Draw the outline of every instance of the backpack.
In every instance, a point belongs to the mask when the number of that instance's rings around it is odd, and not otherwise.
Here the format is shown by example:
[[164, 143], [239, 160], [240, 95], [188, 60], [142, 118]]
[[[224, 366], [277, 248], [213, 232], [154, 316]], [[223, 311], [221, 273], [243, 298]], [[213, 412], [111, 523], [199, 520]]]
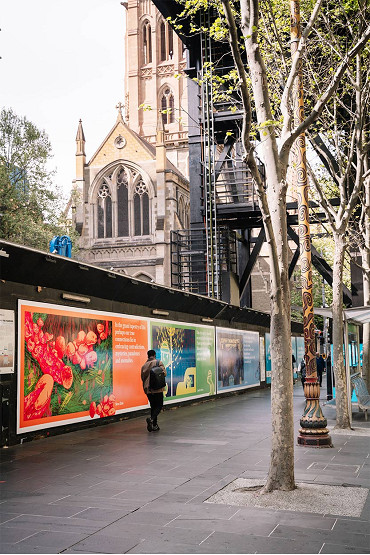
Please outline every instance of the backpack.
[[301, 377], [305, 378], [306, 376], [306, 366], [304, 361], [303, 359], [299, 365], [298, 370], [300, 373], [301, 371]]
[[159, 366], [159, 360], [155, 360], [156, 364], [150, 369], [149, 388], [152, 390], [158, 390], [164, 388], [166, 385], [164, 369], [162, 366]]

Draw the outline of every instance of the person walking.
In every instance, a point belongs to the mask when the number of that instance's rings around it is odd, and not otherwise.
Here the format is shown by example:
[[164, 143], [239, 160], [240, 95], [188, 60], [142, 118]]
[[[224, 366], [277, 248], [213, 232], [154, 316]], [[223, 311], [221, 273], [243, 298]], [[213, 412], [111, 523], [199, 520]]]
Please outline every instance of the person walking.
[[304, 389], [304, 385], [306, 376], [306, 368], [305, 361], [306, 360], [302, 359], [299, 365], [298, 370], [301, 374], [301, 381], [303, 389]]
[[325, 362], [322, 356], [317, 351], [316, 355], [316, 359], [317, 373], [319, 380], [319, 384], [321, 388], [322, 385], [322, 378], [323, 372], [325, 368]]
[[148, 432], [153, 432], [161, 430], [158, 425], [158, 418], [163, 406], [163, 393], [166, 389], [166, 386], [159, 389], [150, 389], [150, 373], [151, 369], [158, 366], [162, 368], [165, 376], [167, 375], [165, 368], [162, 362], [156, 358], [156, 352], [150, 349], [147, 353], [148, 359], [142, 367], [141, 370], [141, 377], [143, 384], [143, 388], [151, 407], [151, 416], [146, 419]]

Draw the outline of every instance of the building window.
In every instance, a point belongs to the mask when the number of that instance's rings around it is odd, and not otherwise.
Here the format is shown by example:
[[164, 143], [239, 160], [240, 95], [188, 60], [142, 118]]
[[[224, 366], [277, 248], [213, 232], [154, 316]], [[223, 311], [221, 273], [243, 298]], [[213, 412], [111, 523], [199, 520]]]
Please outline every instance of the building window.
[[103, 183], [98, 192], [98, 238], [112, 238], [112, 203], [111, 196], [109, 188], [107, 184]]
[[119, 164], [102, 178], [98, 186], [95, 200], [96, 220], [95, 235], [96, 239], [119, 238], [129, 238], [135, 236], [149, 236], [151, 231], [150, 218], [150, 199], [149, 188], [139, 173], [133, 168]]
[[174, 123], [175, 119], [174, 113], [175, 109], [174, 102], [174, 97], [172, 92], [169, 88], [165, 88], [162, 94], [161, 101], [162, 120], [164, 125]]
[[160, 61], [164, 61], [171, 60], [173, 56], [173, 33], [172, 26], [171, 28], [167, 22], [161, 21], [159, 31], [160, 41]]
[[128, 180], [126, 171], [122, 168], [117, 176], [117, 204], [118, 226], [118, 236], [129, 236], [129, 226], [128, 203]]
[[135, 236], [145, 235], [149, 235], [149, 197], [146, 185], [141, 181], [135, 186], [134, 201], [134, 232]]
[[143, 25], [143, 65], [147, 64], [152, 63], [152, 44], [151, 27], [150, 22], [146, 20]]

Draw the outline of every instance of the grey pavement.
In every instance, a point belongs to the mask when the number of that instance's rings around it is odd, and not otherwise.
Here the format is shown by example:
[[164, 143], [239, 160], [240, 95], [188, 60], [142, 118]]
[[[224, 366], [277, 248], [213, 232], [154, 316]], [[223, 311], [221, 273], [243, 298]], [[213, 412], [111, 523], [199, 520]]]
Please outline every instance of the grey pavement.
[[[147, 433], [145, 416], [26, 443], [1, 450], [1, 478], [0, 527], [1, 553], [327, 553], [370, 553], [370, 495], [367, 499], [359, 517], [233, 505], [205, 502], [214, 494], [238, 478], [263, 480], [267, 476], [270, 448], [270, 389], [266, 389], [167, 410], [160, 415], [161, 432]], [[311, 449], [297, 446], [295, 450], [295, 477], [297, 483], [370, 488], [370, 424], [356, 408], [353, 423], [356, 432], [348, 434], [332, 434], [334, 447], [330, 449]], [[296, 437], [304, 404], [302, 388], [298, 382], [294, 389]], [[335, 410], [324, 406], [323, 410], [330, 426], [334, 426]], [[327, 399], [324, 388], [321, 399]]]

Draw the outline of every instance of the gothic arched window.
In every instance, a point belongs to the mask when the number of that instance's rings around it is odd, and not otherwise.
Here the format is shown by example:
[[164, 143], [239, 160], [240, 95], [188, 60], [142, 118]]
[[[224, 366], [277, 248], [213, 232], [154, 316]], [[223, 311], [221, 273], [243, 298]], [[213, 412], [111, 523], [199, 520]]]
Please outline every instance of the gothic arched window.
[[112, 238], [112, 201], [110, 192], [109, 188], [106, 183], [103, 183], [100, 188], [98, 192], [98, 238]]
[[152, 45], [151, 26], [148, 20], [146, 20], [143, 25], [143, 65], [147, 64], [152, 63]]
[[169, 24], [162, 21], [159, 28], [160, 46], [160, 61], [172, 60], [173, 55], [173, 31]]
[[143, 181], [139, 181], [135, 186], [134, 199], [134, 235], [136, 236], [149, 234], [149, 197], [147, 187]]
[[162, 120], [164, 125], [174, 123], [175, 119], [174, 113], [175, 109], [174, 102], [174, 97], [172, 92], [169, 88], [165, 88], [162, 93], [161, 102]]
[[122, 168], [119, 172], [116, 179], [117, 187], [117, 208], [118, 230], [118, 236], [129, 236], [129, 226], [128, 203], [128, 179], [126, 171]]
[[97, 188], [93, 202], [95, 216], [94, 235], [97, 239], [120, 238], [128, 240], [134, 236], [146, 236], [151, 234], [151, 195], [149, 186], [138, 172], [132, 167], [121, 164], [117, 164], [114, 169], [106, 173], [97, 184]]

